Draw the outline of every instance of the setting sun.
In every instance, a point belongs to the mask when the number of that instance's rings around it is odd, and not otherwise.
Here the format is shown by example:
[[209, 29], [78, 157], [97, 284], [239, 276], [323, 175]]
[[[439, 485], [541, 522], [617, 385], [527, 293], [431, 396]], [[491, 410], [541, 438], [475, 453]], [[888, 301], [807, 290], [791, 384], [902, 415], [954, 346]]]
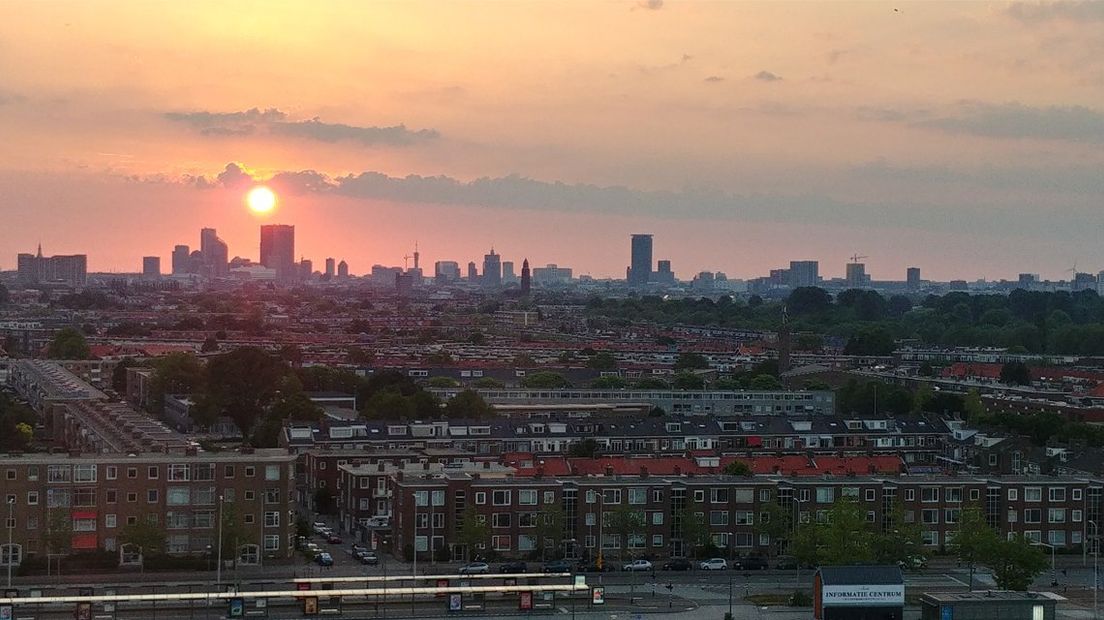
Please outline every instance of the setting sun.
[[273, 191], [268, 188], [263, 186], [258, 186], [249, 191], [246, 199], [250, 210], [256, 213], [261, 214], [270, 212], [274, 207], [276, 203], [276, 196]]

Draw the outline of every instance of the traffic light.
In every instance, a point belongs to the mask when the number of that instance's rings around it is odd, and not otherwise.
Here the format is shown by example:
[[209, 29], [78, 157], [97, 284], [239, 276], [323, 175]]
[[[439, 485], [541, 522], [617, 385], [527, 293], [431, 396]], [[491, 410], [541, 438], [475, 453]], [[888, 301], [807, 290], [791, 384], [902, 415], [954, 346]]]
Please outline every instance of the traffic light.
[[603, 557], [603, 553], [599, 552], [596, 559], [596, 567], [598, 571], [602, 571], [604, 562]]

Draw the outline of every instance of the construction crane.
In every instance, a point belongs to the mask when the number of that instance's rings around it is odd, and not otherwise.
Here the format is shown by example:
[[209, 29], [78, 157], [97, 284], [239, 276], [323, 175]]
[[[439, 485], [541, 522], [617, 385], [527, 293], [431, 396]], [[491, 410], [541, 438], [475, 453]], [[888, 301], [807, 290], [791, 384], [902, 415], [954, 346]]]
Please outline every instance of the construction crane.
[[856, 254], [849, 258], [851, 258], [851, 262], [854, 263], [858, 263], [858, 261], [864, 259], [869, 258], [868, 256], [864, 256]]

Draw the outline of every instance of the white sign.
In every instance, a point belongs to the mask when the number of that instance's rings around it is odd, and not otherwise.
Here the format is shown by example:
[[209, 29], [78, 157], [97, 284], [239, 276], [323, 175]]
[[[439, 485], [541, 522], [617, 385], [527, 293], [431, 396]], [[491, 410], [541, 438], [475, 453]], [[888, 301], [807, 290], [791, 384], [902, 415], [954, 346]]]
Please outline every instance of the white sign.
[[823, 585], [822, 590], [822, 603], [826, 606], [887, 606], [904, 605], [904, 585]]

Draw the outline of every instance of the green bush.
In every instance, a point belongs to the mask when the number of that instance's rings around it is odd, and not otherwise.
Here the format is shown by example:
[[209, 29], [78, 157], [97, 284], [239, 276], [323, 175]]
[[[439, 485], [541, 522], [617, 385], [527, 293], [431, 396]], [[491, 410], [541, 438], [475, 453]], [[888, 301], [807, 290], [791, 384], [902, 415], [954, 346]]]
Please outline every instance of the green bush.
[[802, 590], [795, 590], [791, 596], [788, 604], [793, 607], [812, 607], [812, 598], [810, 594]]

